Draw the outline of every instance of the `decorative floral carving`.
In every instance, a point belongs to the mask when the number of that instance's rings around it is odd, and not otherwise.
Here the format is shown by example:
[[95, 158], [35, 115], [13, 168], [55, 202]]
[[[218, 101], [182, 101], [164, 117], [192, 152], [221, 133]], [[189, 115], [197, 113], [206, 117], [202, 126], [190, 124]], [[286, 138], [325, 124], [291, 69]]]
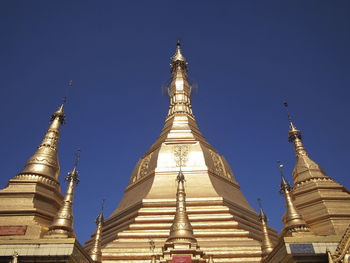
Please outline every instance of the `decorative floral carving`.
[[174, 154], [176, 165], [176, 166], [181, 167], [185, 166], [186, 163], [188, 159], [188, 155], [189, 147], [186, 145], [181, 145], [179, 146], [175, 146], [174, 150]]
[[[220, 156], [216, 153], [213, 151], [209, 149], [209, 151], [213, 161], [215, 170], [217, 174], [221, 176], [226, 177], [226, 174], [225, 169]], [[230, 179], [229, 175], [228, 176]]]

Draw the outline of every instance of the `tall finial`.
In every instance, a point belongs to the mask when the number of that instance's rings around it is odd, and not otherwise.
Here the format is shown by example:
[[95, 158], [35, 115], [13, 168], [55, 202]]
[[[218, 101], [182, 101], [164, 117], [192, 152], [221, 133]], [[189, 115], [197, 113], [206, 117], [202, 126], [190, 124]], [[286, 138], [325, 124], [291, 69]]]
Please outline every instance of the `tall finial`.
[[264, 258], [273, 250], [273, 246], [270, 239], [268, 231], [267, 222], [267, 218], [262, 208], [261, 201], [261, 200], [262, 199], [258, 198], [259, 207], [260, 207], [259, 219], [261, 223], [263, 236], [262, 237], [262, 243], [261, 247], [262, 251], [262, 257]]
[[192, 89], [188, 82], [187, 72], [188, 70], [188, 65], [187, 61], [181, 52], [181, 46], [179, 38], [177, 41], [176, 53], [172, 56], [170, 65], [171, 77], [171, 81], [168, 87], [168, 94], [170, 98], [170, 105], [168, 115], [168, 119], [177, 114], [185, 114], [194, 119], [191, 103], [190, 97]]
[[304, 220], [300, 214], [298, 212], [292, 200], [291, 192], [291, 188], [289, 184], [285, 178], [282, 171], [283, 165], [279, 162], [281, 161], [277, 161], [279, 168], [281, 176], [281, 180], [280, 193], [284, 196], [285, 200], [286, 212], [284, 217], [282, 221], [284, 222], [284, 226], [282, 230], [282, 235], [286, 236], [293, 235], [296, 233], [301, 232], [308, 232], [309, 230]]
[[295, 141], [297, 139], [302, 139], [302, 136], [300, 130], [297, 129], [294, 125], [292, 121], [292, 119], [289, 111], [288, 104], [285, 100], [284, 102], [284, 105], [286, 109], [290, 126], [290, 128], [288, 136], [288, 140], [291, 142]]
[[286, 109], [288, 117], [289, 122], [292, 123], [292, 120], [289, 112], [288, 105], [288, 104], [285, 100], [283, 103]]
[[177, 45], [176, 52], [172, 58], [171, 63], [171, 72], [173, 73], [177, 70], [175, 69], [180, 69], [184, 71], [185, 72], [187, 72], [187, 64], [188, 64], [184, 56], [183, 56], [181, 52], [181, 48], [180, 39], [177, 40]]
[[96, 263], [101, 263], [102, 259], [102, 250], [101, 252], [102, 246], [102, 234], [104, 221], [103, 212], [105, 199], [102, 199], [101, 211], [97, 218], [96, 218], [95, 222], [97, 226], [96, 231], [95, 237], [94, 239], [94, 243], [91, 250], [90, 250], [89, 254], [92, 260]]
[[285, 178], [283, 174], [283, 169], [282, 171], [283, 165], [279, 160], [277, 161], [279, 168], [279, 169], [281, 176], [281, 180], [280, 193], [283, 194], [286, 188], [289, 192], [291, 189], [291, 188], [289, 184]]
[[57, 238], [75, 237], [73, 230], [73, 200], [75, 184], [78, 184], [80, 180], [78, 176], [77, 167], [78, 161], [80, 157], [80, 148], [75, 154], [75, 164], [73, 170], [66, 176], [65, 180], [69, 182], [64, 200], [64, 202], [62, 206], [55, 217], [53, 222], [49, 229], [48, 236], [54, 238], [59, 237]]

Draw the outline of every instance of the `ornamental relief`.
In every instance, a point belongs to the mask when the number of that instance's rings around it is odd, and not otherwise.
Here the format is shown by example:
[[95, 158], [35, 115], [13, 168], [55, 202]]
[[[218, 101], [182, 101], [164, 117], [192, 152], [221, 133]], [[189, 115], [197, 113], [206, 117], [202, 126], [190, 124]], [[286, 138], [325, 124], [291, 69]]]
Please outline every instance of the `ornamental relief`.
[[175, 146], [174, 149], [174, 156], [176, 164], [177, 167], [181, 167], [185, 166], [186, 163], [188, 159], [189, 147], [186, 145], [182, 145], [178, 146]]
[[226, 175], [226, 173], [223, 162], [222, 162], [221, 158], [218, 153], [215, 152], [210, 149], [209, 150], [212, 160], [214, 164], [214, 168], [216, 173], [221, 176], [231, 178], [230, 174], [228, 172]]
[[137, 176], [136, 181], [145, 176], [150, 172], [149, 170], [149, 166], [152, 154], [151, 152], [150, 154], [143, 158], [143, 159], [139, 167], [139, 170]]

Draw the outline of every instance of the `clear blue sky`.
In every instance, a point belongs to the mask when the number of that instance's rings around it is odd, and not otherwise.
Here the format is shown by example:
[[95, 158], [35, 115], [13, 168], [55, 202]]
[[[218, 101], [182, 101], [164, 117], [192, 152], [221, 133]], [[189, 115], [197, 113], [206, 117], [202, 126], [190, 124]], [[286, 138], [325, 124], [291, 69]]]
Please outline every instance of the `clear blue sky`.
[[193, 109], [201, 131], [206, 138], [228, 161], [243, 192], [252, 206], [257, 209], [256, 197], [261, 197], [272, 226], [280, 230], [285, 204], [278, 192], [280, 180], [276, 159], [285, 163], [285, 173], [290, 182], [295, 159], [293, 148], [287, 141], [288, 123], [282, 101], [287, 100], [296, 125], [303, 132], [305, 145], [312, 159], [319, 163], [332, 178], [349, 188], [350, 108], [349, 104], [350, 68], [350, 1], [105, 1], [5, 1], [0, 1], [0, 98], [0, 129], [1, 189], [20, 170], [39, 144], [49, 124], [49, 117], [56, 109], [67, 92], [66, 85], [71, 78], [74, 83], [65, 108], [68, 123], [62, 128], [59, 152], [63, 193], [68, 185], [62, 180], [73, 165], [75, 152], [78, 147], [82, 149], [79, 167], [81, 182], [76, 191], [74, 209], [76, 234], [82, 244], [95, 229], [94, 220], [100, 208], [101, 199], [106, 198], [106, 216], [110, 214], [119, 202], [135, 164], [160, 134], [168, 108], [168, 99], [161, 94], [161, 84], [169, 78], [169, 59], [174, 53], [177, 38], [181, 36], [184, 56], [189, 60], [189, 76], [198, 82], [199, 90], [193, 98]]

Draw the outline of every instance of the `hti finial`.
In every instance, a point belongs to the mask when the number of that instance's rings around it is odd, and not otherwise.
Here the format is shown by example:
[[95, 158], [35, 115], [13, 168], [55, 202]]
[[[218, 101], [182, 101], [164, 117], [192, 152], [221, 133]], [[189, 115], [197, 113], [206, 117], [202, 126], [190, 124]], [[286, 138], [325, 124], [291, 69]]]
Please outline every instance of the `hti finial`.
[[288, 104], [285, 100], [284, 103], [283, 103], [286, 109], [288, 115], [288, 119], [291, 124], [292, 122], [292, 120], [289, 112], [288, 105]]
[[257, 199], [259, 204], [259, 208], [262, 209], [261, 200], [259, 197], [258, 199]]
[[76, 168], [80, 157], [80, 153], [81, 151], [79, 148], [75, 154], [76, 159], [75, 160], [75, 166]]
[[107, 199], [103, 198], [102, 201], [101, 209], [101, 213], [103, 213], [105, 200]]
[[68, 176], [66, 176], [65, 180], [69, 181], [72, 180], [77, 184], [78, 184], [80, 180], [79, 181], [79, 176], [77, 170], [77, 165], [80, 157], [80, 153], [81, 151], [79, 148], [75, 154], [75, 163], [74, 167], [72, 171], [68, 173]]
[[291, 188], [289, 184], [286, 180], [283, 174], [283, 169], [282, 171], [283, 165], [278, 159], [277, 163], [278, 163], [281, 176], [281, 181], [280, 192], [282, 195], [285, 191], [286, 190], [290, 191], [291, 189]]
[[279, 168], [281, 176], [283, 177], [283, 173], [282, 168], [283, 168], [283, 164], [281, 164], [281, 163], [278, 159], [277, 161]]

